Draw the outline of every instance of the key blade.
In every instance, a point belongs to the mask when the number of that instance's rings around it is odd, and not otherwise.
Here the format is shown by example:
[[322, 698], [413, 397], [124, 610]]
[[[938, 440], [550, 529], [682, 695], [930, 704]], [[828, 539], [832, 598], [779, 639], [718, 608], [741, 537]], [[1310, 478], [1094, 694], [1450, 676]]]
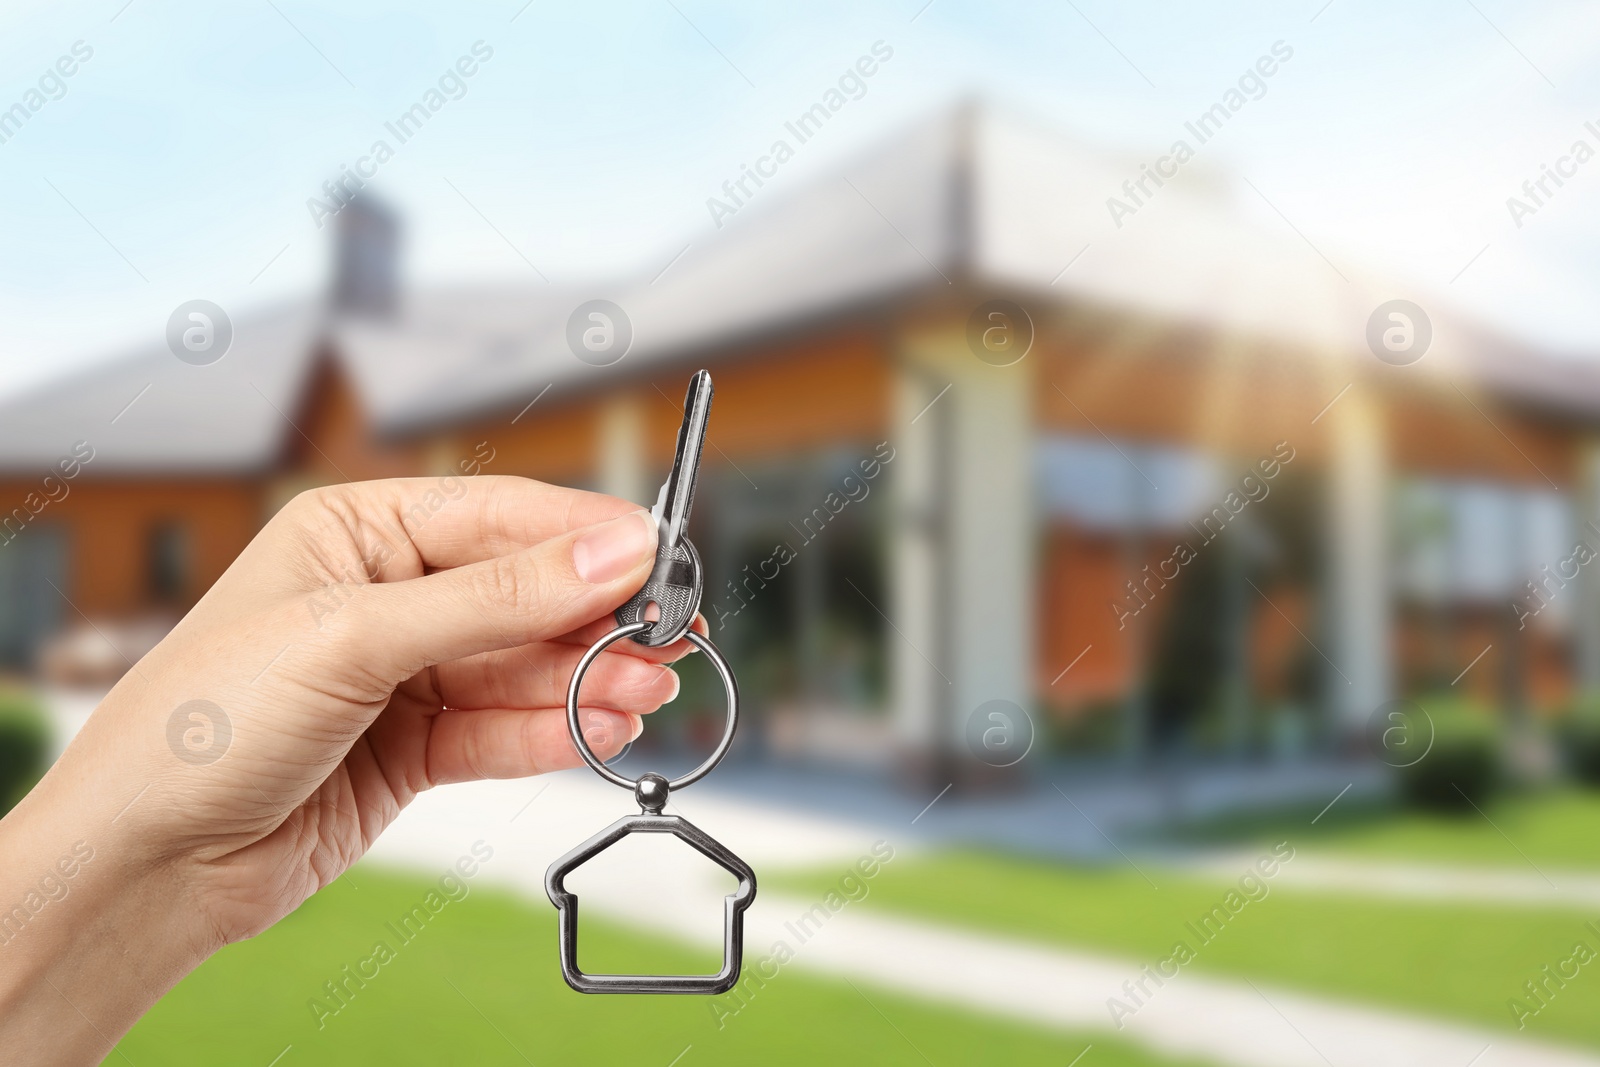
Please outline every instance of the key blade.
[[708, 371], [699, 370], [692, 377], [685, 397], [683, 421], [678, 432], [673, 466], [654, 509], [660, 530], [660, 544], [675, 545], [683, 538], [692, 505], [714, 389]]

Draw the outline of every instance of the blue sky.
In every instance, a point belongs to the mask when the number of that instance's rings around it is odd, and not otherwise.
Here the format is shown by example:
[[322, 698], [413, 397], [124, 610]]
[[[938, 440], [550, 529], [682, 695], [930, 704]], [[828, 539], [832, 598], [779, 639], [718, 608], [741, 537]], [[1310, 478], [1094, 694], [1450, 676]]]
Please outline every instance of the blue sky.
[[[480, 40], [493, 51], [465, 88], [383, 166], [372, 186], [406, 215], [408, 281], [519, 280], [572, 280], [649, 270], [715, 233], [705, 201], [880, 39], [895, 58], [760, 194], [769, 201], [835, 167], [885, 134], [972, 92], [1092, 141], [1154, 157], [1280, 38], [1296, 56], [1206, 150], [1208, 164], [1245, 174], [1318, 246], [1415, 280], [1418, 292], [1457, 302], [1513, 332], [1585, 355], [1599, 351], [1600, 158], [1584, 165], [1518, 229], [1505, 201], [1582, 136], [1600, 149], [1600, 63], [1600, 12], [1574, 4], [1529, 5], [1503, 0], [1116, 3], [1106, 0], [996, 6], [964, 0], [777, 3], [647, 0], [626, 3], [326, 4], [305, 0], [9, 2], [0, 17], [0, 111], [18, 101], [81, 40], [94, 54], [0, 151], [0, 393], [159, 339], [174, 306], [201, 297], [238, 312], [322, 285], [328, 248], [305, 203]], [[1258, 202], [1240, 209], [1282, 222]]]

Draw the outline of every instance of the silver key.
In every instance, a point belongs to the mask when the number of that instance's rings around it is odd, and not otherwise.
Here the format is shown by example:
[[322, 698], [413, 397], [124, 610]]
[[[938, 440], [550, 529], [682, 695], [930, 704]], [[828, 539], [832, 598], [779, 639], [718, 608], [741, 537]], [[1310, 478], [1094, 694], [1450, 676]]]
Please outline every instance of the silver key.
[[661, 647], [679, 639], [688, 630], [698, 611], [703, 591], [703, 570], [698, 554], [686, 535], [714, 388], [709, 373], [702, 369], [693, 375], [686, 395], [683, 421], [678, 433], [673, 465], [651, 512], [658, 525], [659, 543], [654, 567], [643, 588], [614, 614], [619, 626], [645, 621], [644, 613], [648, 605], [655, 602], [661, 615], [649, 628], [630, 638], [641, 645]]

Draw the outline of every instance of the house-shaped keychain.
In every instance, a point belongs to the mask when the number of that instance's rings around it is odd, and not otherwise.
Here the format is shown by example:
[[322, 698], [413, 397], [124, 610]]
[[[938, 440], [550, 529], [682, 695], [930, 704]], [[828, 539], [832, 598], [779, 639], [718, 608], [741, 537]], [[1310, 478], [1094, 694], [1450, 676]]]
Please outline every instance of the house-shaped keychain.
[[[572, 988], [584, 993], [668, 993], [714, 995], [724, 993], [737, 983], [741, 970], [744, 914], [754, 899], [756, 888], [755, 873], [741, 858], [681, 816], [663, 814], [647, 805], [658, 799], [663, 805], [668, 793], [666, 781], [657, 775], [644, 775], [636, 788], [643, 810], [639, 815], [624, 817], [557, 860], [547, 871], [546, 890], [559, 915], [560, 960], [564, 978]], [[704, 976], [590, 975], [578, 967], [578, 897], [565, 889], [565, 876], [625, 837], [635, 833], [667, 833], [679, 838], [739, 879], [737, 889], [725, 897], [723, 965], [717, 973]]]

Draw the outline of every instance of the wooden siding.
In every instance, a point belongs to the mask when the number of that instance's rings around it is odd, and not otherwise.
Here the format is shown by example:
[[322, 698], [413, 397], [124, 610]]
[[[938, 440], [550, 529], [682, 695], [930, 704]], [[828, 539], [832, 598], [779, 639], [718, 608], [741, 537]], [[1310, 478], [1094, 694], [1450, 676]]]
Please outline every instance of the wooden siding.
[[[66, 534], [68, 587], [62, 590], [73, 603], [68, 618], [79, 622], [78, 610], [93, 618], [128, 617], [156, 606], [148, 573], [150, 536], [157, 527], [167, 523], [181, 529], [188, 557], [178, 607], [188, 608], [218, 578], [258, 530], [263, 520], [260, 483], [250, 479], [92, 479], [86, 472], [70, 482], [67, 496], [46, 506], [15, 538], [26, 539], [36, 526], [50, 526]], [[0, 483], [0, 505], [9, 513], [40, 487], [39, 479], [9, 479]]]

